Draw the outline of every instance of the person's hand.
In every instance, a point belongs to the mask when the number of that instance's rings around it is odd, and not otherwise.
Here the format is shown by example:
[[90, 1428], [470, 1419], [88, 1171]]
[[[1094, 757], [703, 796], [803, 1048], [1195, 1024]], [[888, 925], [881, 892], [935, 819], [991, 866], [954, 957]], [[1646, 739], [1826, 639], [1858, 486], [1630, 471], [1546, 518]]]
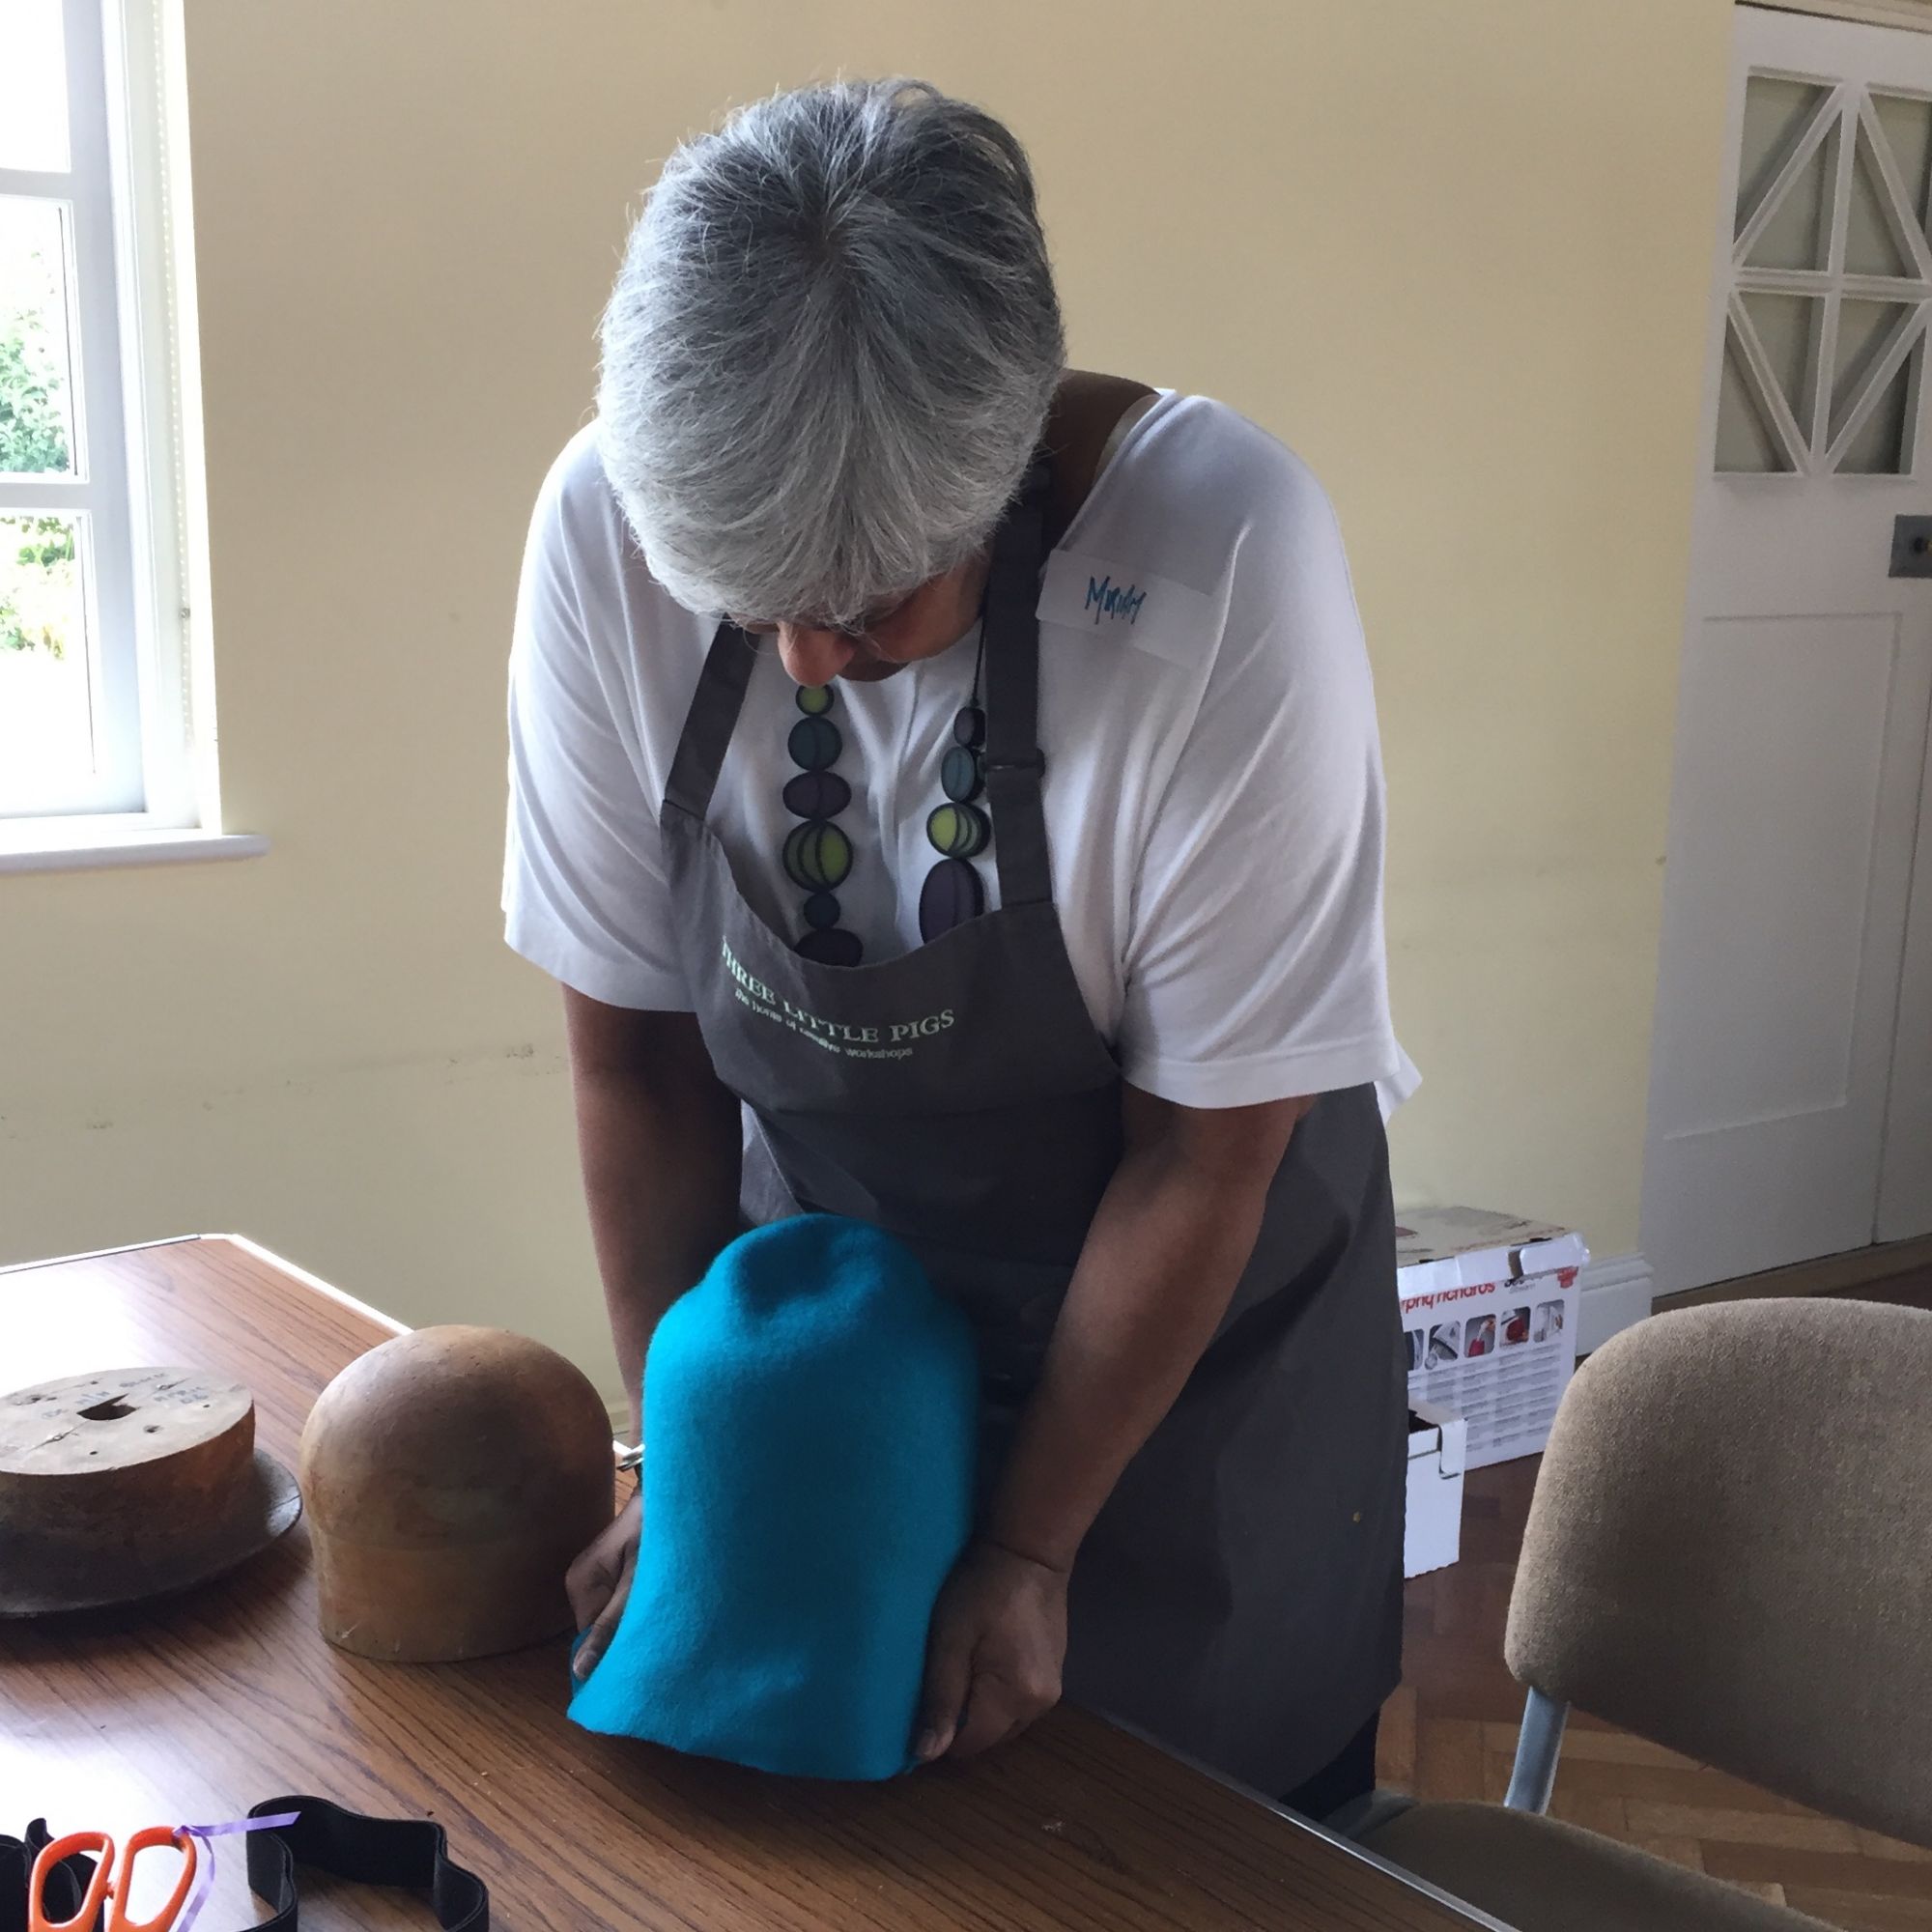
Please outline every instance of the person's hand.
[[945, 1755], [965, 1758], [1016, 1737], [1059, 1701], [1066, 1639], [1066, 1573], [980, 1540], [962, 1555], [939, 1599], [932, 1620], [916, 1755], [923, 1763]]
[[573, 1677], [579, 1681], [586, 1679], [609, 1644], [629, 1597], [640, 1535], [641, 1492], [634, 1494], [621, 1512], [571, 1566], [566, 1577], [566, 1589], [578, 1632], [589, 1632], [573, 1659]]

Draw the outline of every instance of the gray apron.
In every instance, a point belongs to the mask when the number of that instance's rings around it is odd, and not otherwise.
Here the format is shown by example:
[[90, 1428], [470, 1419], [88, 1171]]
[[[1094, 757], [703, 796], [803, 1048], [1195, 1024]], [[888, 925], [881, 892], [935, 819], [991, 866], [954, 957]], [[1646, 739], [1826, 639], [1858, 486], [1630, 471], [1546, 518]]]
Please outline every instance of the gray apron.
[[[845, 969], [804, 959], [749, 906], [706, 812], [757, 655], [750, 639], [727, 622], [716, 632], [675, 756], [661, 820], [682, 965], [715, 1070], [754, 1119], [746, 1193], [757, 1220], [798, 1210], [839, 1213], [881, 1225], [907, 1241], [977, 1325], [982, 1366], [984, 1471], [991, 1476], [1039, 1373], [1065, 1287], [1122, 1149], [1121, 1072], [1075, 982], [1052, 897], [1037, 734], [1037, 599], [1046, 464], [1038, 460], [997, 533], [984, 608], [988, 804], [1001, 904], [900, 957]], [[1066, 1692], [1261, 1790], [1284, 1793], [1328, 1763], [1399, 1681], [1406, 1411], [1386, 1144], [1373, 1088], [1323, 1094], [1296, 1129], [1269, 1192], [1259, 1237], [1223, 1321], [1176, 1405], [1129, 1465], [1080, 1551], [1070, 1584]]]

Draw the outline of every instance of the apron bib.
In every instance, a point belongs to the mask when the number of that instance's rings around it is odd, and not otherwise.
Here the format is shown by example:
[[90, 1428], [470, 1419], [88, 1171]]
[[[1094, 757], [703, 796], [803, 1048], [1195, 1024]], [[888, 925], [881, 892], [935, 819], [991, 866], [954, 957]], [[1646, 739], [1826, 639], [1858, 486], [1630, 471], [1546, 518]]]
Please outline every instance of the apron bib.
[[[1037, 736], [1037, 602], [1047, 466], [1037, 459], [997, 533], [985, 598], [986, 779], [1000, 906], [896, 958], [845, 969], [804, 959], [749, 906], [706, 812], [757, 656], [751, 639], [727, 622], [715, 635], [673, 763], [660, 822], [683, 967], [714, 1067], [755, 1123], [747, 1160], [747, 1204], [757, 1220], [807, 1209], [878, 1224], [908, 1242], [975, 1323], [982, 1368], [982, 1474], [994, 1472], [1039, 1372], [1072, 1268], [1122, 1149], [1120, 1070], [1080, 994], [1052, 899]], [[1175, 1406], [1128, 1467], [1083, 1546], [1070, 1584], [1066, 1694], [1263, 1791], [1286, 1792], [1334, 1757], [1399, 1681], [1406, 1410], [1385, 1140], [1373, 1088], [1324, 1094], [1296, 1128], [1269, 1193], [1257, 1244], [1223, 1321]]]

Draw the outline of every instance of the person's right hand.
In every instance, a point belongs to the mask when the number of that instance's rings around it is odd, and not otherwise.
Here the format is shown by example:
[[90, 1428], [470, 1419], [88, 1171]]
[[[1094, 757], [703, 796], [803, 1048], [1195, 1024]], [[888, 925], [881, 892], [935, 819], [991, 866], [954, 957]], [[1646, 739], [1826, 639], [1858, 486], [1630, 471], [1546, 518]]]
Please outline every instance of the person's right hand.
[[631, 1588], [641, 1529], [641, 1493], [634, 1493], [624, 1508], [569, 1568], [565, 1585], [578, 1631], [588, 1633], [576, 1653], [572, 1668], [576, 1681], [586, 1679], [607, 1647], [620, 1618]]

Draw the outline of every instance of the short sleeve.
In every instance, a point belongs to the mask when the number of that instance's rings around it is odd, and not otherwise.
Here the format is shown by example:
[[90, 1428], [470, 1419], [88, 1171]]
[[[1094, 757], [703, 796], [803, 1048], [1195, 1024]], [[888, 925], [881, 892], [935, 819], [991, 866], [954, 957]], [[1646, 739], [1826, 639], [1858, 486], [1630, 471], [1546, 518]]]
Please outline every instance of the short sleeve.
[[640, 1009], [692, 1010], [673, 941], [653, 792], [646, 781], [638, 721], [628, 715], [630, 690], [614, 667], [639, 641], [611, 633], [628, 629], [627, 606], [615, 580], [621, 532], [588, 435], [574, 440], [547, 478], [532, 519], [520, 579], [509, 674], [509, 804], [502, 902], [507, 945], [564, 984], [607, 1004]]
[[1399, 1097], [1414, 1080], [1389, 1023], [1382, 908], [1384, 796], [1372, 680], [1338, 526], [1323, 491], [1299, 462], [1273, 442], [1233, 559], [1224, 630], [1194, 723], [1150, 822], [1131, 922], [1120, 1053], [1129, 1081], [1179, 1105], [1235, 1107], [1373, 1083]]

